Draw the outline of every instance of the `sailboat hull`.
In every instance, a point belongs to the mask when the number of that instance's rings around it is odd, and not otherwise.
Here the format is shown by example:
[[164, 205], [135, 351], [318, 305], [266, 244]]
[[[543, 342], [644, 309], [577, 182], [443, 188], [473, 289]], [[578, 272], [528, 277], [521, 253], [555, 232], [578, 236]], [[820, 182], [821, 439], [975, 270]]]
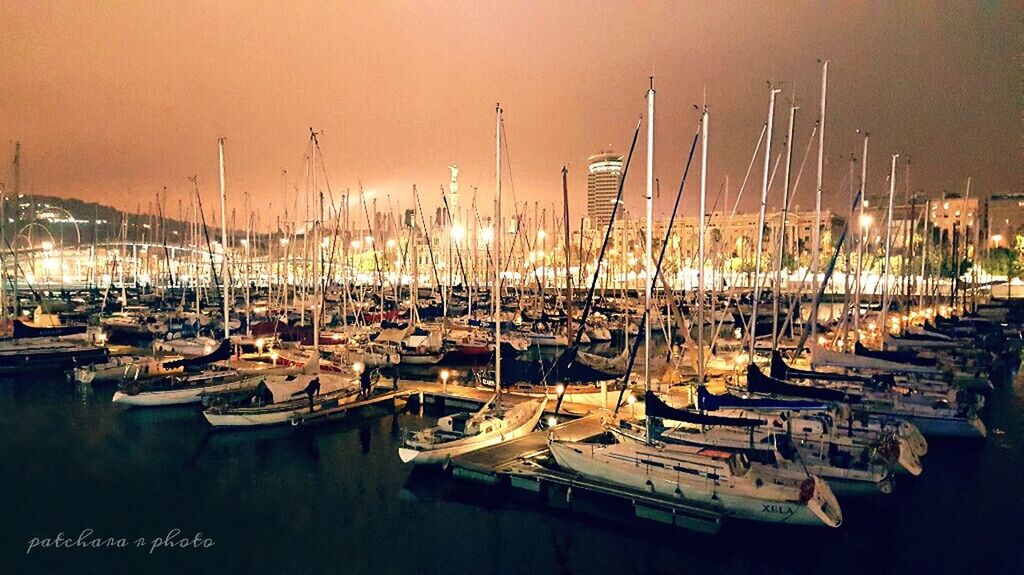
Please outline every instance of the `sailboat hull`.
[[121, 390], [116, 391], [112, 399], [113, 403], [135, 407], [151, 407], [192, 404], [202, 402], [202, 398], [206, 394], [245, 389], [255, 385], [249, 378], [210, 385], [158, 391], [145, 391], [134, 394], [127, 393]]
[[533, 431], [543, 414], [548, 399], [544, 398], [523, 403], [511, 409], [521, 409], [525, 412], [521, 419], [508, 428], [498, 430], [494, 432], [442, 443], [431, 449], [417, 449], [407, 445], [399, 448], [399, 456], [404, 463], [413, 463], [419, 465], [428, 465], [444, 463], [455, 457], [484, 448], [522, 437]]
[[[838, 527], [841, 522], [839, 507], [831, 492], [822, 480], [814, 477], [816, 496], [806, 503], [793, 500], [765, 499], [731, 493], [737, 489], [729, 482], [720, 483], [708, 477], [686, 477], [690, 474], [673, 471], [671, 467], [658, 467], [641, 463], [639, 456], [632, 458], [603, 454], [601, 445], [571, 442], [549, 441], [550, 452], [560, 467], [590, 478], [677, 500], [683, 500], [730, 517], [763, 522]], [[823, 502], [819, 499], [822, 493], [828, 493]], [[831, 508], [828, 512], [822, 511], [823, 504]]]

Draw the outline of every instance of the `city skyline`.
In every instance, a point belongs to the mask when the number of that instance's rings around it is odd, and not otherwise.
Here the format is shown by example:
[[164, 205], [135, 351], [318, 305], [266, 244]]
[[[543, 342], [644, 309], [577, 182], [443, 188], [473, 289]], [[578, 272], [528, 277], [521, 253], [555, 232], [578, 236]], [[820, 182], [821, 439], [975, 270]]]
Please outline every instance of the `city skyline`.
[[[604, 5], [552, 4], [541, 17], [533, 6], [447, 3], [429, 8], [410, 4], [354, 7], [343, 14], [328, 8], [254, 7], [251, 15], [212, 5], [97, 7], [72, 4], [25, 12], [12, 3], [0, 6], [8, 31], [0, 41], [11, 62], [0, 75], [9, 97], [0, 102], [0, 133], [5, 141], [2, 180], [11, 193], [13, 141], [22, 142], [23, 193], [81, 197], [128, 210], [149, 203], [166, 185], [171, 203], [191, 195], [190, 175], [198, 175], [203, 196], [216, 196], [216, 137], [226, 137], [229, 204], [241, 209], [244, 193], [279, 214], [302, 188], [303, 158], [310, 126], [319, 130], [333, 193], [363, 186], [381, 200], [410, 205], [412, 184], [418, 184], [428, 210], [437, 205], [451, 165], [459, 165], [465, 203], [477, 187], [485, 206], [493, 188], [493, 109], [499, 100], [504, 108], [510, 170], [504, 174], [509, 201], [544, 201], [560, 191], [560, 167], [568, 166], [572, 219], [585, 215], [586, 158], [608, 148], [625, 156], [650, 74], [659, 93], [656, 175], [665, 186], [656, 212], [669, 209], [704, 98], [711, 111], [709, 195], [718, 194], [727, 175], [734, 199], [765, 120], [769, 79], [781, 88], [772, 156], [783, 150], [785, 120], [794, 91], [799, 107], [793, 161], [802, 158], [817, 116], [819, 58], [831, 60], [825, 151], [825, 191], [842, 192], [849, 153], [860, 154], [858, 128], [871, 131], [868, 193], [884, 188], [890, 153], [910, 162], [912, 191], [962, 193], [968, 176], [979, 196], [1021, 190], [1021, 132], [1015, 82], [1004, 66], [1018, 57], [1011, 5], [913, 7], [885, 4], [810, 6], [790, 4], [725, 6], [725, 10], [687, 3]], [[642, 194], [643, 162], [634, 162], [625, 188], [626, 207], [635, 212]], [[813, 149], [793, 204], [804, 209], [813, 204]], [[758, 156], [741, 208], [752, 209], [760, 182]], [[841, 193], [826, 194], [826, 207], [842, 211]], [[693, 212], [696, 193], [686, 194], [683, 211]], [[305, 33], [265, 21], [300, 23]], [[768, 203], [779, 203], [777, 184]], [[886, 38], [902, 40], [890, 50]], [[569, 25], [578, 35], [561, 34]]]

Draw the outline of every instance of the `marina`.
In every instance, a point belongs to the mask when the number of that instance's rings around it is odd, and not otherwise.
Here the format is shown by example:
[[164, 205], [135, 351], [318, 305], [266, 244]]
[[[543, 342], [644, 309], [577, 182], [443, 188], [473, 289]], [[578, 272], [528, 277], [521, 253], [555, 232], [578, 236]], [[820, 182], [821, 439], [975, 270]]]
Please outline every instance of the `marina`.
[[822, 5], [655, 2], [552, 4], [452, 0], [430, 4], [65, 6], [56, 20], [44, 8], [0, 11], [12, 24], [17, 52], [0, 76], [15, 98], [0, 104], [0, 131], [8, 135], [0, 181], [0, 573], [919, 573], [1013, 573], [1021, 561], [1024, 448], [1024, 179], [1011, 154], [1012, 84], [994, 63], [1010, 61], [1011, 9], [1002, 5]]

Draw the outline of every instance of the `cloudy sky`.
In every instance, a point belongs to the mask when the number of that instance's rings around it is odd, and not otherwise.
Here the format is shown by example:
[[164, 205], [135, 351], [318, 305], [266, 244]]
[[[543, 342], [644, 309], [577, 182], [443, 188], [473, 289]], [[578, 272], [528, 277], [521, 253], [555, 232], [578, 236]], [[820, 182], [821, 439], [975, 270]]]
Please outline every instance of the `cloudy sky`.
[[[560, 194], [560, 168], [568, 165], [574, 218], [584, 210], [586, 157], [605, 149], [626, 151], [652, 74], [658, 91], [656, 175], [663, 181], [663, 210], [676, 186], [698, 119], [694, 106], [706, 101], [711, 112], [709, 189], [716, 194], [728, 175], [734, 198], [766, 117], [770, 81], [780, 88], [774, 152], [780, 151], [791, 104], [799, 105], [794, 156], [802, 158], [817, 116], [821, 59], [831, 60], [826, 138], [826, 206], [845, 204], [849, 154], [860, 149], [859, 129], [871, 131], [869, 190], [883, 190], [891, 153], [910, 160], [910, 188], [935, 195], [961, 190], [971, 175], [974, 193], [1017, 191], [1024, 187], [1022, 124], [1024, 109], [1024, 12], [1020, 3], [784, 2], [779, 3], [582, 1], [504, 2], [73, 2], [31, 3], [0, 0], [0, 136], [4, 157], [0, 178], [12, 190], [11, 163], [15, 139], [23, 145], [23, 192], [93, 199], [131, 210], [147, 204], [164, 185], [172, 202], [189, 196], [189, 176], [196, 174], [205, 197], [216, 197], [218, 136], [226, 137], [230, 202], [239, 207], [246, 191], [265, 221], [295, 201], [295, 189], [302, 186], [309, 127], [318, 129], [331, 188], [336, 195], [360, 184], [395, 205], [408, 204], [413, 183], [426, 193], [425, 204], [435, 205], [450, 164], [459, 164], [464, 193], [478, 185], [482, 205], [490, 206], [494, 182], [494, 103], [504, 106], [511, 168], [516, 198], [551, 206]], [[643, 137], [628, 191], [630, 206], [638, 206], [643, 177]], [[795, 202], [812, 206], [814, 154], [813, 149]], [[744, 207], [753, 208], [760, 168], [754, 167], [756, 185], [745, 193]]]

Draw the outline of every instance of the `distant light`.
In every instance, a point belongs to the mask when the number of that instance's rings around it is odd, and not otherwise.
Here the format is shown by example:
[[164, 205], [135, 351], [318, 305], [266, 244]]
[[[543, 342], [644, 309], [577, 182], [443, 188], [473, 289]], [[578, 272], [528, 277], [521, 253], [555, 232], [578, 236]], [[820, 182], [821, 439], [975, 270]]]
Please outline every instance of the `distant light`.
[[556, 417], [552, 416], [549, 416], [547, 420], [548, 427], [552, 427], [556, 426], [558, 422]]
[[53, 243], [49, 241], [45, 241], [43, 242], [42, 242], [41, 246], [44, 251], [49, 251], [53, 249], [54, 247]]
[[562, 384], [558, 384], [556, 387], [556, 393], [560, 396], [564, 394], [565, 390], [565, 386]]

